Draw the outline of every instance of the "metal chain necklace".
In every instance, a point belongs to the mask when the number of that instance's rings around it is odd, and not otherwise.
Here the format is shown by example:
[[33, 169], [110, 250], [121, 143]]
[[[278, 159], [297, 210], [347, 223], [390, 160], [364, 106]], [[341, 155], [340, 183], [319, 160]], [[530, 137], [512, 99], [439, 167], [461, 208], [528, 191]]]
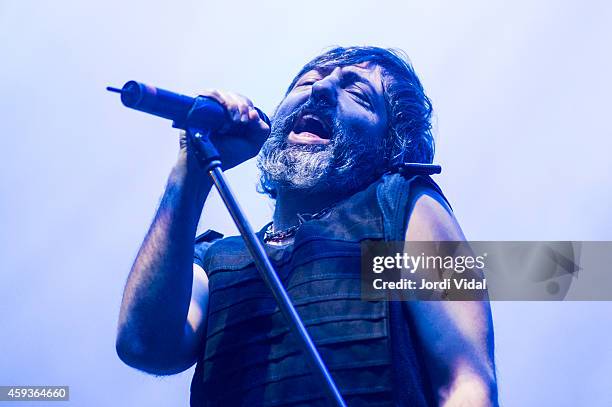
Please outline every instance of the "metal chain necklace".
[[272, 222], [265, 231], [263, 239], [265, 243], [280, 243], [289, 238], [294, 237], [301, 225], [308, 221], [312, 220], [319, 219], [329, 212], [333, 207], [328, 207], [314, 214], [297, 214], [298, 224], [290, 227], [284, 230], [274, 231], [274, 225]]

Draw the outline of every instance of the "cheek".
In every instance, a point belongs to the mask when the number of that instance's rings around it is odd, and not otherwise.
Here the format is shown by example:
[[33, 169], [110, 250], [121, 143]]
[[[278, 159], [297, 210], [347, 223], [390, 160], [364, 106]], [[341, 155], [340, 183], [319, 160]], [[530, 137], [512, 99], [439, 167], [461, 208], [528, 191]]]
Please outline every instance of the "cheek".
[[305, 103], [309, 95], [305, 95], [303, 91], [302, 93], [291, 93], [285, 97], [278, 107], [276, 111], [276, 115], [280, 117], [285, 117], [293, 113], [298, 108]]
[[363, 139], [369, 144], [378, 144], [382, 142], [386, 133], [386, 122], [380, 118], [372, 114], [358, 117], [350, 121], [349, 131], [355, 136]]

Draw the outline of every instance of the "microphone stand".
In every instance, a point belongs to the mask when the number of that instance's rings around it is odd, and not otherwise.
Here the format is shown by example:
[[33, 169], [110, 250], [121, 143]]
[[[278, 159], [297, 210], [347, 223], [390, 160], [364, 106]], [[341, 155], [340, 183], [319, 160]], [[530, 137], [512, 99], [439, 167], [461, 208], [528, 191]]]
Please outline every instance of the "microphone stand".
[[316, 348], [275, 271], [262, 245], [244, 214], [228, 184], [223, 171], [219, 153], [210, 140], [210, 132], [202, 129], [187, 128], [187, 141], [193, 146], [201, 166], [210, 176], [244, 241], [264, 282], [271, 291], [294, 336], [298, 341], [309, 363], [319, 377], [330, 400], [337, 406], [346, 407], [345, 403]]

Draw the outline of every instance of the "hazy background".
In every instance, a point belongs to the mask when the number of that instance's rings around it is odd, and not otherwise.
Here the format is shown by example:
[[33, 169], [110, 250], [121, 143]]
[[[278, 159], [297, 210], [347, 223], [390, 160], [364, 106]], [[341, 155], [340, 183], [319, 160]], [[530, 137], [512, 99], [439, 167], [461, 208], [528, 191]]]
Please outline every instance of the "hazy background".
[[[612, 130], [610, 126], [612, 3], [603, 1], [389, 1], [240, 2], [65, 1], [44, 2], [0, 0], [0, 177], [2, 192], [0, 203], [0, 385], [69, 385], [74, 406], [186, 406], [192, 370], [166, 379], [149, 376], [123, 365], [115, 355], [114, 336], [122, 289], [132, 261], [152, 217], [177, 151], [177, 134], [165, 121], [123, 108], [117, 96], [103, 89], [133, 79], [193, 95], [200, 89], [215, 87], [244, 93], [270, 114], [294, 74], [306, 61], [331, 45], [367, 44], [403, 48], [409, 55], [436, 109], [437, 162], [444, 167], [437, 179], [451, 202], [467, 236], [472, 239], [525, 240], [612, 240], [610, 156]], [[493, 303], [500, 398], [503, 406], [612, 406], [611, 374], [612, 358], [612, 304], [601, 303]], [[231, 172], [231, 181], [255, 227], [266, 223], [272, 205], [254, 192], [255, 168], [251, 161]], [[207, 205], [210, 221], [200, 226], [230, 233], [234, 230], [218, 199]]]

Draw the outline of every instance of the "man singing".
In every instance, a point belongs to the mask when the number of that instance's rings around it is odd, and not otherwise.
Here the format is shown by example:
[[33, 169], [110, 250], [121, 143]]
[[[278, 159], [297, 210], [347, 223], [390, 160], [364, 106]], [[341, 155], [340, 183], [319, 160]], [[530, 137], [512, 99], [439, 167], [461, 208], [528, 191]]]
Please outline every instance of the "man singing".
[[[258, 233], [276, 270], [348, 406], [497, 406], [497, 390], [493, 356], [493, 333], [489, 304], [481, 301], [362, 301], [360, 297], [360, 241], [456, 241], [465, 239], [442, 192], [428, 176], [400, 174], [392, 170], [404, 162], [432, 163], [435, 145], [430, 130], [431, 105], [412, 67], [396, 52], [374, 47], [334, 48], [303, 66], [275, 111], [270, 129], [260, 118], [251, 101], [237, 94], [213, 90], [202, 94], [218, 100], [227, 110], [232, 120], [212, 138], [227, 170], [256, 155], [261, 173], [260, 190], [276, 200], [273, 221]], [[204, 203], [212, 184], [198, 163], [189, 141], [183, 136], [178, 160], [171, 172], [161, 204], [129, 274], [122, 301], [117, 340], [117, 353], [126, 364], [160, 376], [180, 372], [197, 363], [191, 391], [191, 406], [296, 406], [329, 405], [322, 388], [313, 374], [239, 236], [224, 238], [211, 231], [193, 240]]]

